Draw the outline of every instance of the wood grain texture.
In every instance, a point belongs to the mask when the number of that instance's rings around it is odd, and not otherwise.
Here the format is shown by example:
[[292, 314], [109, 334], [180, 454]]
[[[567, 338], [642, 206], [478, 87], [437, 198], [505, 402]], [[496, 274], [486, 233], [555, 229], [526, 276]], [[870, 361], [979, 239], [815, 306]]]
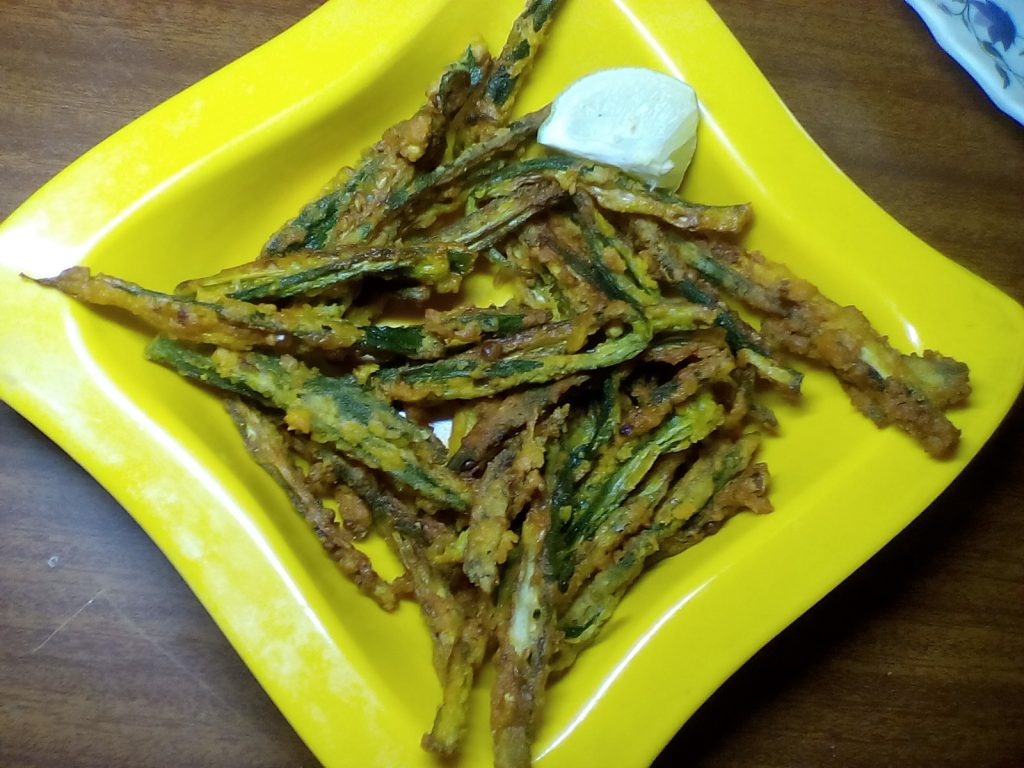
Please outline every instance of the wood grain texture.
[[[1024, 477], [1020, 469], [1024, 408], [1018, 404], [999, 432], [957, 482], [896, 540], [744, 666], [680, 731], [657, 766], [1015, 766], [1024, 764]], [[126, 513], [73, 462], [8, 407], [0, 403], [0, 766], [316, 766], [316, 761], [284, 721], [172, 568]], [[965, 73], [937, 47], [909, 7], [891, 0], [845, 3], [814, 0], [711, 0], [806, 129], [853, 180], [915, 234], [1017, 298], [1024, 301], [1024, 129], [998, 111]], [[0, 219], [73, 158], [147, 109], [272, 36], [316, 6], [312, 0], [133, 2], [127, 0], [0, 0]]]

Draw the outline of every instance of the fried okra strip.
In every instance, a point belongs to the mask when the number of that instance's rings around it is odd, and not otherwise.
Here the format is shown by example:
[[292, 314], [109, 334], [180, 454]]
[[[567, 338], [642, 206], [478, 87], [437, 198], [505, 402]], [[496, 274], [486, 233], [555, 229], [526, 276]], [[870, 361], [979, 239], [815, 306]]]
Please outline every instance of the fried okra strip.
[[387, 521], [424, 547], [427, 553], [432, 546], [442, 548], [450, 545], [455, 539], [454, 531], [449, 525], [435, 517], [421, 514], [405, 501], [399, 499], [392, 490], [385, 488], [381, 481], [371, 470], [342, 456], [332, 447], [316, 442], [308, 435], [297, 432], [289, 432], [287, 436], [294, 451], [309, 463], [311, 475], [327, 475], [333, 483], [349, 489], [363, 501], [369, 511], [374, 526], [379, 528], [382, 520]]
[[404, 418], [371, 391], [362, 387], [352, 377], [327, 377], [296, 362], [253, 353], [239, 354], [219, 349], [213, 357], [222, 375], [244, 382], [264, 395], [286, 412], [286, 420], [292, 428], [311, 434], [316, 441], [334, 445], [341, 451], [376, 469], [380, 470], [439, 505], [457, 510], [469, 508], [470, 492], [465, 483], [441, 464], [443, 449], [429, 431]]
[[586, 351], [573, 354], [530, 354], [493, 361], [464, 358], [383, 369], [369, 377], [373, 385], [391, 399], [407, 402], [426, 400], [447, 400], [470, 399], [492, 395], [522, 385], [544, 383], [575, 374], [616, 365], [640, 354], [651, 338], [650, 324], [641, 315], [630, 319], [630, 330], [615, 338], [608, 338]]
[[899, 354], [855, 306], [840, 306], [823, 295], [814, 285], [795, 276], [787, 267], [755, 253], [732, 249], [715, 254], [700, 254], [706, 272], [720, 275], [722, 283], [741, 286], [736, 296], [746, 302], [749, 296], [768, 297], [779, 308], [761, 324], [766, 338], [783, 349], [829, 366], [843, 385], [855, 406], [879, 426], [897, 425], [918, 441], [934, 457], [948, 456], [959, 442], [959, 431], [942, 412], [942, 408], [965, 401], [970, 391], [967, 366], [931, 351], [923, 357]]
[[132, 283], [104, 275], [90, 275], [86, 267], [74, 267], [53, 278], [40, 281], [84, 302], [127, 310], [159, 332], [177, 340], [208, 344], [244, 351], [257, 347], [302, 354], [318, 351], [330, 353], [352, 348], [365, 352], [390, 354], [417, 360], [439, 359], [446, 355], [446, 347], [442, 341], [420, 327], [361, 326], [337, 317], [335, 312], [321, 306], [301, 305], [279, 308], [272, 304], [254, 304], [224, 297], [215, 302], [177, 297], [142, 288]]
[[[470, 491], [464, 482], [442, 465], [444, 449], [430, 431], [402, 417], [391, 405], [357, 383], [353, 377], [327, 377], [289, 357], [278, 358], [254, 352], [240, 353], [220, 348], [207, 356], [217, 378], [202, 378], [210, 384], [226, 381], [232, 389], [254, 391], [260, 401], [268, 401], [285, 412], [285, 420], [291, 428], [311, 435], [317, 442], [334, 445], [339, 451], [389, 475], [398, 482], [420, 493], [435, 504], [457, 510], [469, 509]], [[169, 358], [168, 347], [175, 343], [164, 339], [157, 351]], [[195, 359], [204, 353], [195, 352], [191, 355], [193, 367], [200, 365]]]
[[539, 282], [546, 286], [546, 293], [553, 296], [558, 313], [564, 318], [573, 318], [599, 307], [608, 301], [610, 296], [619, 301], [626, 301], [626, 294], [617, 290], [613, 280], [601, 281], [599, 268], [591, 264], [587, 257], [585, 244], [578, 226], [562, 213], [553, 212], [541, 220], [531, 221], [523, 227], [518, 236], [518, 244], [524, 257], [519, 268], [539, 276]]
[[587, 174], [584, 182], [587, 192], [592, 195], [599, 206], [607, 210], [621, 213], [654, 217], [683, 231], [725, 234], [739, 234], [747, 228], [751, 219], [751, 207], [747, 204], [740, 204], [716, 206], [690, 203], [665, 190], [653, 189], [619, 171], [602, 166], [594, 166], [592, 171]]
[[701, 450], [701, 455], [672, 487], [655, 512], [653, 522], [628, 540], [615, 558], [614, 564], [596, 574], [592, 581], [584, 587], [558, 621], [564, 635], [564, 640], [553, 663], [553, 669], [567, 669], [583, 649], [592, 643], [609, 619], [625, 593], [640, 574], [648, 558], [657, 553], [664, 542], [672, 537], [708, 505], [714, 495], [747, 468], [760, 441], [756, 435], [748, 433], [735, 442], [725, 439], [715, 440]]
[[[967, 365], [930, 350], [920, 356], [903, 354], [894, 349], [883, 336], [873, 329], [862, 313], [852, 307], [842, 307], [826, 297], [812, 284], [797, 277], [785, 265], [769, 261], [757, 252], [738, 251], [736, 269], [780, 296], [788, 307], [783, 320], [768, 319], [769, 327], [774, 330], [776, 322], [799, 331], [799, 335], [807, 338], [810, 348], [824, 347], [823, 340], [814, 338], [812, 323], [821, 322], [823, 333], [829, 334], [835, 326], [853, 337], [834, 341], [858, 341], [857, 358], [871, 368], [877, 378], [897, 378], [906, 382], [909, 389], [921, 395], [937, 409], [963, 404], [970, 393]], [[829, 354], [824, 358], [815, 358], [835, 367], [843, 364]], [[804, 344], [794, 339], [799, 347]]]
[[713, 285], [746, 304], [768, 315], [783, 316], [789, 311], [789, 305], [781, 286], [775, 287], [760, 282], [736, 268], [735, 262], [742, 257], [743, 249], [730, 244], [699, 239], [686, 239], [670, 233], [669, 238], [672, 255]]
[[556, 404], [566, 392], [586, 381], [586, 377], [581, 375], [567, 377], [548, 384], [530, 388], [509, 395], [496, 403], [483, 404], [478, 407], [474, 424], [462, 438], [459, 447], [449, 460], [448, 465], [452, 470], [464, 473], [473, 471], [481, 462], [489, 460], [506, 439], [529, 422], [538, 419], [544, 410]]
[[548, 662], [559, 639], [555, 625], [554, 598], [555, 585], [550, 577], [547, 539], [551, 526], [551, 512], [544, 502], [536, 502], [529, 511], [523, 524], [521, 535], [522, 556], [515, 571], [511, 608], [507, 622], [501, 629], [495, 660], [497, 672], [491, 695], [491, 726], [494, 749], [494, 765], [498, 768], [527, 768], [531, 763], [531, 747], [543, 701], [550, 666]]
[[[76, 266], [66, 270], [55, 277], [38, 280], [40, 284], [55, 288], [83, 302], [103, 306], [110, 306], [126, 310], [158, 331], [177, 339], [249, 349], [254, 346], [294, 346], [295, 339], [279, 339], [277, 329], [247, 327], [242, 321], [262, 312], [258, 306], [238, 303], [223, 305], [178, 298], [146, 289], [127, 281], [101, 274], [93, 276], [87, 267]], [[352, 338], [351, 325], [345, 322], [346, 330], [343, 336]]]
[[641, 362], [664, 363], [671, 366], [677, 366], [693, 358], [699, 359], [714, 355], [728, 348], [724, 331], [718, 327], [698, 330], [674, 332], [657, 336], [640, 357]]
[[[621, 300], [643, 312], [651, 324], [653, 333], [677, 330], [690, 330], [711, 325], [716, 319], [716, 310], [674, 298], [666, 298], [661, 295], [654, 280], [648, 275], [645, 263], [618, 234], [585, 194], [576, 194], [573, 198], [579, 213], [579, 221], [566, 217], [551, 216], [549, 246], [576, 277], [608, 300]], [[577, 299], [584, 302], [589, 301], [576, 289]], [[582, 248], [575, 247], [577, 241], [584, 243]], [[557, 274], [564, 275], [564, 271], [558, 270]]]
[[617, 372], [604, 378], [600, 392], [572, 414], [560, 439], [551, 440], [547, 446], [544, 471], [545, 483], [552, 515], [552, 526], [547, 539], [553, 577], [563, 591], [567, 588], [576, 562], [567, 533], [572, 514], [572, 497], [578, 482], [588, 473], [600, 449], [610, 441], [617, 432], [621, 411], [618, 393], [619, 374]]
[[[708, 289], [699, 285], [689, 264], [704, 264], [705, 271], [709, 271], [705, 260], [714, 261], [706, 255], [700, 255], [701, 251], [711, 253], [709, 246], [697, 242], [676, 241], [676, 252], [684, 254], [682, 259], [672, 252], [666, 235], [654, 223], [637, 220], [632, 225], [634, 236], [641, 240], [659, 267], [663, 278], [690, 300], [716, 309], [718, 315], [715, 322], [726, 331], [728, 342], [742, 365], [749, 365], [757, 371], [760, 377], [793, 396], [798, 395], [802, 386], [803, 374], [773, 359], [767, 342]], [[752, 296], [757, 290], [737, 277], [721, 281]], [[757, 301], [764, 307], [774, 307], [774, 301], [757, 292]]]
[[392, 190], [407, 183], [412, 178], [414, 162], [437, 155], [439, 146], [443, 144], [450, 120], [463, 105], [469, 93], [481, 80], [489, 65], [489, 56], [482, 46], [472, 44], [460, 59], [448, 67], [437, 83], [429, 90], [427, 103], [412, 117], [388, 129], [380, 141], [364, 154], [355, 169], [343, 169], [327, 187], [319, 198], [305, 206], [299, 214], [275, 233], [264, 247], [263, 257], [272, 257], [297, 248], [320, 249], [338, 242], [366, 242], [371, 238], [387, 212], [382, 204]]
[[568, 418], [568, 423], [560, 438], [549, 442], [544, 470], [546, 488], [552, 513], [552, 528], [548, 538], [553, 576], [562, 590], [566, 589], [575, 563], [572, 548], [576, 542], [570, 537], [569, 527], [572, 521], [574, 495], [580, 482], [588, 475], [604, 449], [613, 443], [620, 431], [624, 410], [619, 388], [628, 371], [627, 366], [620, 366], [603, 377], [598, 391]]
[[360, 590], [387, 611], [393, 611], [397, 606], [398, 599], [390, 585], [376, 573], [368, 557], [354, 546], [352, 536], [346, 528], [335, 521], [334, 514], [326, 508], [312, 492], [306, 479], [293, 460], [276, 422], [256, 409], [237, 399], [229, 399], [225, 405], [241, 435], [248, 451], [253, 458], [286, 492], [293, 506], [313, 528], [327, 553], [343, 573], [353, 581]]
[[855, 406], [880, 427], [893, 424], [910, 434], [934, 457], [948, 456], [959, 442], [959, 433], [941, 409], [965, 401], [970, 391], [967, 366], [931, 351], [923, 357], [898, 353], [872, 326], [859, 310], [851, 306], [840, 306], [823, 295], [815, 286], [795, 276], [788, 268], [752, 252], [694, 241], [675, 241], [677, 254], [706, 278], [746, 303], [770, 315], [762, 324], [762, 331], [771, 344], [829, 366], [843, 385]]
[[572, 198], [577, 209], [582, 230], [591, 258], [604, 266], [607, 271], [621, 276], [618, 285], [629, 294], [630, 299], [640, 306], [657, 306], [661, 298], [657, 284], [649, 274], [646, 264], [623, 239], [611, 224], [597, 209], [591, 196], [578, 191]]
[[474, 254], [442, 244], [397, 246], [340, 246], [330, 251], [296, 250], [283, 255], [259, 260], [223, 270], [215, 275], [182, 282], [175, 291], [182, 296], [203, 299], [226, 297], [242, 301], [275, 300], [301, 295], [307, 298], [317, 295], [353, 280], [370, 275], [407, 277], [433, 286], [441, 293], [457, 292], [463, 275], [471, 269], [475, 258]]
[[[606, 254], [594, 236], [588, 237], [586, 230], [573, 216], [555, 214], [548, 218], [547, 231], [538, 231], [540, 243], [548, 246], [562, 262], [554, 271], [565, 291], [574, 293], [577, 301], [584, 305], [592, 304], [595, 300], [579, 289], [579, 282], [583, 283], [593, 292], [607, 300], [623, 301], [637, 309], [653, 305], [656, 299], [641, 288], [627, 273], [619, 254]], [[565, 269], [571, 270], [576, 280], [566, 280]], [[549, 259], [549, 264], [554, 266], [553, 259]]]
[[[937, 458], [949, 456], [958, 445], [960, 432], [950, 421], [905, 374], [908, 367], [899, 364], [890, 367], [873, 353], [886, 342], [875, 333], [862, 313], [854, 307], [841, 307], [815, 302], [793, 312], [785, 318], [768, 318], [762, 326], [764, 332], [784, 349], [828, 365], [839, 379], [854, 405], [879, 427], [895, 425], [913, 437], [928, 453]], [[966, 390], [966, 369], [962, 376]]]
[[772, 506], [767, 494], [770, 479], [766, 463], [757, 463], [748, 466], [738, 475], [727, 482], [702, 509], [673, 534], [663, 539], [659, 552], [654, 556], [658, 559], [676, 555], [717, 532], [728, 519], [741, 512], [747, 511], [757, 514], [765, 514], [772, 511]]
[[753, 368], [760, 379], [773, 384], [779, 389], [794, 397], [800, 395], [803, 379], [803, 374], [788, 367], [780, 365], [772, 357], [748, 348], [739, 350], [736, 356], [739, 365]]
[[182, 376], [216, 388], [224, 392], [236, 395], [267, 405], [271, 404], [268, 398], [240, 381], [235, 381], [220, 375], [209, 353], [201, 351], [165, 337], [157, 337], [147, 345], [145, 352], [147, 359], [172, 369]]
[[530, 0], [521, 14], [514, 22], [503, 48], [490, 72], [475, 93], [476, 98], [469, 103], [458, 119], [455, 140], [456, 154], [463, 147], [472, 146], [485, 139], [506, 122], [540, 46], [545, 38], [560, 0]]
[[617, 323], [624, 319], [623, 307], [611, 306], [600, 311], [584, 313], [572, 319], [538, 325], [504, 336], [498, 336], [487, 339], [476, 345], [462, 350], [448, 359], [453, 362], [470, 360], [483, 361], [494, 361], [522, 357], [528, 353], [569, 354], [577, 352], [586, 347], [589, 338], [608, 324], [618, 328]]

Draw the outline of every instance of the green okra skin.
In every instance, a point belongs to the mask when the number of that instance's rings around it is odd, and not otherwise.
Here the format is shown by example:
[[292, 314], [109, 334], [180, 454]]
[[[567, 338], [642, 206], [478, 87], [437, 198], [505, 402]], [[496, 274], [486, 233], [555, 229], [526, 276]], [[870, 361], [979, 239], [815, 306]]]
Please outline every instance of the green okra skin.
[[448, 350], [443, 340], [425, 330], [423, 326], [418, 325], [404, 326], [393, 326], [376, 325], [363, 328], [361, 338], [357, 345], [362, 351], [374, 354], [392, 355], [413, 360], [434, 360], [443, 358]]
[[[601, 450], [612, 443], [618, 434], [624, 415], [622, 399], [620, 395], [620, 388], [623, 380], [629, 372], [627, 367], [620, 367], [609, 374], [602, 383], [601, 391], [595, 402], [593, 432], [585, 445], [580, 444], [579, 449], [571, 451], [568, 466], [574, 483], [580, 482], [590, 470]], [[583, 436], [590, 434], [589, 426]]]
[[573, 511], [568, 533], [570, 539], [575, 541], [592, 538], [606, 519], [641, 482], [661, 455], [680, 451], [702, 440], [712, 433], [724, 420], [724, 411], [707, 392], [702, 392], [681, 407], [655, 430], [606, 453], [573, 498], [572, 505]]
[[588, 475], [601, 451], [614, 440], [624, 417], [619, 388], [626, 371], [617, 369], [601, 381], [601, 389], [576, 414], [561, 441], [553, 441], [545, 467], [545, 481], [548, 489], [553, 522], [548, 538], [552, 578], [563, 592], [567, 589], [575, 566], [574, 541], [570, 534], [570, 526], [573, 521], [573, 497], [578, 485]]
[[268, 241], [263, 249], [263, 257], [271, 257], [295, 248], [319, 249], [325, 246], [341, 209], [346, 206], [351, 197], [353, 191], [363, 178], [372, 174], [377, 168], [362, 167], [358, 173], [343, 168], [337, 180], [331, 182], [321, 196], [304, 206], [298, 215], [280, 228]]
[[727, 343], [734, 352], [744, 349], [749, 349], [763, 356], [769, 356], [767, 345], [757, 332], [740, 318], [737, 314], [691, 280], [684, 279], [673, 284], [680, 295], [692, 302], [714, 309], [716, 313], [714, 323], [725, 331]]
[[147, 345], [145, 353], [148, 359], [172, 369], [181, 375], [216, 388], [225, 392], [241, 396], [260, 403], [269, 404], [269, 400], [260, 393], [243, 383], [220, 375], [209, 353], [205, 353], [160, 335]]
[[435, 286], [442, 291], [456, 290], [461, 276], [470, 270], [475, 260], [475, 254], [442, 244], [405, 246], [342, 246], [330, 251], [295, 250], [280, 256], [259, 260], [224, 270], [212, 276], [184, 282], [177, 287], [176, 293], [184, 297], [227, 297], [242, 301], [275, 300], [301, 295], [310, 297], [365, 276], [395, 274]]

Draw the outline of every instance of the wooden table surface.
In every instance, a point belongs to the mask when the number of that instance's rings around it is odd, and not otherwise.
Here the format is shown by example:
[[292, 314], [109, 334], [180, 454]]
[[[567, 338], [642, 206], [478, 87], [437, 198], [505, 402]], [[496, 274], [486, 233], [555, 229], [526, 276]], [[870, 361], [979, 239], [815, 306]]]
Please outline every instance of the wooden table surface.
[[[1024, 408], [1017, 406], [989, 445], [953, 486], [895, 541], [749, 662], [682, 729], [656, 765], [741, 766], [1024, 766], [1024, 473], [1020, 464]], [[0, 403], [0, 766], [312, 766], [316, 763], [158, 550], [104, 490], [22, 418]], [[997, 110], [967, 75], [937, 47], [911, 9], [898, 1], [711, 0], [812, 137], [848, 174], [892, 215], [923, 239], [1015, 297], [1024, 300], [1024, 129]], [[0, 0], [0, 219], [75, 157], [150, 107], [279, 32], [317, 5], [311, 0], [146, 0]]]

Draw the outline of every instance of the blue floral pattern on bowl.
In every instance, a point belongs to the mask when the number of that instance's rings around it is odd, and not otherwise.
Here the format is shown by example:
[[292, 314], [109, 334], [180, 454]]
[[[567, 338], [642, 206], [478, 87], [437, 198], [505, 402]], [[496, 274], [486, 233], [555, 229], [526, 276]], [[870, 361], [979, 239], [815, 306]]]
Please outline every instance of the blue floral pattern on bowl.
[[964, 67], [985, 90], [996, 105], [1024, 125], [1024, 0], [905, 0], [922, 18], [939, 44]]

